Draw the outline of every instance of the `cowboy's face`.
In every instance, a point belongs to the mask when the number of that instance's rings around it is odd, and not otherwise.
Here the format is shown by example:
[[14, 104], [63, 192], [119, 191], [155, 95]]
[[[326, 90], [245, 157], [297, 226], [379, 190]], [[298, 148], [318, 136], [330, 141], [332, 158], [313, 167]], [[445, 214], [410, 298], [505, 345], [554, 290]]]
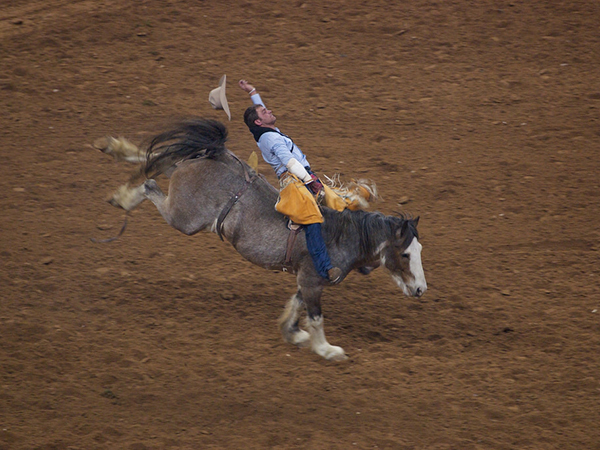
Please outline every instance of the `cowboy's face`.
[[269, 110], [263, 106], [259, 106], [256, 110], [259, 119], [256, 120], [255, 123], [260, 126], [274, 126], [276, 119], [271, 110]]

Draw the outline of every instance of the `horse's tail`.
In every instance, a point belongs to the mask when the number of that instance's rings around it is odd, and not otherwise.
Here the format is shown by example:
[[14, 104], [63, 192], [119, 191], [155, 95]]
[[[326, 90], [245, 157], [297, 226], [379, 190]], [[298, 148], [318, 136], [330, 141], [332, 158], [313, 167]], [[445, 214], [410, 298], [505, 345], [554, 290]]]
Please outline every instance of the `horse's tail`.
[[118, 161], [126, 161], [139, 164], [139, 168], [131, 175], [129, 181], [117, 189], [107, 200], [111, 204], [129, 211], [135, 208], [145, 199], [144, 195], [143, 180], [150, 178], [156, 178], [163, 173], [168, 177], [176, 163], [190, 158], [213, 158], [225, 152], [225, 144], [228, 135], [226, 127], [221, 123], [215, 120], [195, 118], [189, 118], [177, 122], [168, 130], [154, 137], [147, 146], [145, 150], [140, 149], [125, 138], [115, 138], [107, 136], [96, 141], [93, 146]]
[[146, 177], [150, 178], [158, 176], [165, 170], [180, 161], [199, 157], [206, 158], [213, 158], [225, 152], [225, 146], [228, 136], [227, 128], [220, 122], [212, 119], [188, 118], [177, 123], [169, 130], [154, 137], [146, 150], [146, 162], [143, 169]]

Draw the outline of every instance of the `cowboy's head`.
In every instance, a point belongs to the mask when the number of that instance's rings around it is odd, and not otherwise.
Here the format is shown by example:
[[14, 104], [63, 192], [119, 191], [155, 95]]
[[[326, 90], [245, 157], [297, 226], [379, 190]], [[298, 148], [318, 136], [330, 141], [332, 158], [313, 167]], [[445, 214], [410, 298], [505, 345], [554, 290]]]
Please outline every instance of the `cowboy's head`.
[[245, 110], [244, 117], [244, 121], [249, 128], [262, 127], [268, 127], [273, 128], [277, 118], [273, 115], [272, 111], [268, 109], [262, 105], [252, 105]]

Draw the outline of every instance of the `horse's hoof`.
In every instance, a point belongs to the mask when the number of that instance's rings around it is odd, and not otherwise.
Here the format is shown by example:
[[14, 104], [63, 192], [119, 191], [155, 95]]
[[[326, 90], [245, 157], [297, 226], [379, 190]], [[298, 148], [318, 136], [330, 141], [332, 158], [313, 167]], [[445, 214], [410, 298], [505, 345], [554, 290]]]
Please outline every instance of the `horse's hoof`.
[[310, 334], [303, 330], [301, 330], [293, 334], [289, 340], [290, 343], [299, 347], [302, 348], [308, 347], [310, 344]]
[[341, 347], [337, 346], [330, 346], [322, 351], [316, 352], [321, 356], [330, 361], [343, 361], [347, 359], [347, 357], [344, 351]]
[[107, 202], [113, 206], [118, 208], [125, 209], [114, 197], [111, 197], [107, 199]]
[[336, 347], [340, 349], [341, 353], [337, 353], [327, 358], [330, 361], [338, 362], [347, 360], [349, 358], [348, 357], [345, 353], [342, 348]]
[[155, 179], [149, 179], [144, 182], [143, 187], [144, 185], [144, 191], [146, 195], [153, 193], [159, 190], [158, 184]]
[[109, 152], [108, 151], [109, 145], [108, 137], [102, 137], [97, 139], [96, 139], [92, 145], [92, 147], [105, 153]]

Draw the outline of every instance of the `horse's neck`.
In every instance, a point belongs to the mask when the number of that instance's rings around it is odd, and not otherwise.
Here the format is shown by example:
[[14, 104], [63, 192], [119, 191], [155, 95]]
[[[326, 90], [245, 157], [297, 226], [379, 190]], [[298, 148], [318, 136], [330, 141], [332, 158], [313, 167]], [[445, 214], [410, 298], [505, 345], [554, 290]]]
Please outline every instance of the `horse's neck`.
[[[381, 259], [381, 253], [387, 244], [389, 239], [383, 231], [378, 232], [371, 234], [364, 234], [360, 228], [356, 234], [353, 233], [343, 238], [343, 232], [341, 241], [338, 245], [342, 251], [347, 252], [349, 259], [348, 263], [354, 266], [377, 265]], [[343, 220], [339, 220], [340, 216], [336, 214], [325, 217], [325, 221], [339, 222], [331, 225], [334, 227], [345, 227]]]
[[381, 254], [385, 247], [387, 246], [388, 242], [387, 238], [385, 236], [381, 236], [374, 239], [374, 242], [370, 242], [370, 246], [372, 245], [375, 250], [371, 252], [363, 255], [363, 263], [368, 264], [379, 264], [381, 260]]

